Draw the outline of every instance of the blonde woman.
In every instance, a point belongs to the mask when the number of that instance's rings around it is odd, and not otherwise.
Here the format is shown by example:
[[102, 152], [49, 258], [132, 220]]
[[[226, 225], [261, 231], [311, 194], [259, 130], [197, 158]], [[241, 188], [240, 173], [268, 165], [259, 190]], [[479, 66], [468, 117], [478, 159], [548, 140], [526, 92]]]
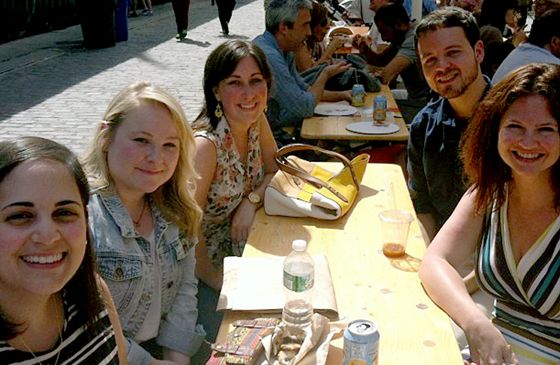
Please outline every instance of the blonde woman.
[[97, 130], [91, 149], [84, 159], [94, 189], [90, 201], [90, 220], [101, 275], [105, 278], [114, 298], [129, 345], [128, 359], [131, 364], [189, 364], [191, 356], [196, 353], [205, 335], [203, 329], [197, 325], [197, 280], [194, 273], [195, 265], [195, 249], [201, 212], [194, 198], [194, 172], [192, 158], [194, 154], [194, 140], [183, 111], [176, 99], [158, 87], [146, 82], [139, 82], [128, 87], [113, 98]]

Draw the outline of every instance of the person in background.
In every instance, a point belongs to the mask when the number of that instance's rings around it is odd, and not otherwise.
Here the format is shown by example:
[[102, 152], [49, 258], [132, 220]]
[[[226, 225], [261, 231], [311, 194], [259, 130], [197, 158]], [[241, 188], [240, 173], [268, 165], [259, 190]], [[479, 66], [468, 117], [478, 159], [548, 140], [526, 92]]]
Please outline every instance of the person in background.
[[[560, 279], [557, 271], [560, 266], [559, 242], [560, 230], [560, 136], [559, 132], [560, 110], [560, 65], [532, 64], [516, 70], [492, 88], [473, 114], [462, 141], [462, 160], [471, 185], [448, 220], [428, 248], [419, 272], [423, 285], [433, 301], [464, 329], [468, 339], [472, 364], [560, 364]], [[475, 305], [456, 270], [459, 265], [473, 254], [477, 256], [476, 269], [477, 280], [483, 290], [496, 298], [492, 322]]]
[[117, 94], [110, 103], [101, 122], [97, 128], [92, 145], [84, 160], [94, 189], [89, 203], [90, 213], [89, 221], [98, 258], [100, 274], [104, 277], [113, 295], [128, 343], [128, 358], [130, 364], [189, 364], [191, 356], [197, 352], [205, 336], [204, 330], [197, 323], [197, 280], [195, 276], [195, 250], [201, 213], [195, 199], [194, 140], [183, 111], [177, 100], [160, 88], [147, 82], [137, 82]]
[[152, 16], [153, 14], [153, 9], [152, 5], [151, 0], [140, 0], [142, 1], [143, 9], [140, 14], [144, 16]]
[[85, 175], [75, 155], [67, 148], [53, 141], [37, 137], [23, 137], [0, 142], [0, 348], [2, 364], [57, 364], [70, 363], [78, 365], [127, 364], [125, 341], [109, 290], [101, 278], [95, 274], [95, 259], [87, 222], [87, 205], [89, 197], [89, 186]]
[[366, 25], [370, 26], [374, 22], [373, 20], [374, 14], [369, 10], [370, 0], [344, 0], [340, 2], [340, 6], [345, 9], [348, 19], [353, 22], [353, 24], [357, 26], [362, 25]]
[[481, 69], [484, 75], [491, 79], [499, 66], [511, 51], [515, 48], [511, 41], [505, 41], [499, 29], [490, 25], [486, 25], [481, 27], [480, 28], [480, 37], [484, 45], [485, 53], [484, 58], [481, 64]]
[[175, 37], [177, 41], [181, 41], [187, 37], [188, 24], [189, 18], [189, 14], [190, 0], [172, 0], [172, 5], [174, 13], [177, 30], [177, 33]]
[[485, 45], [485, 54], [484, 59], [481, 65], [481, 69], [484, 75], [489, 78], [492, 78], [500, 65], [503, 61], [515, 48], [510, 42], [498, 41], [500, 42], [491, 42], [488, 44], [484, 43]]
[[416, 113], [426, 105], [430, 90], [422, 74], [417, 53], [415, 47], [415, 37], [414, 33], [416, 25], [411, 22], [403, 6], [397, 3], [390, 3], [380, 7], [376, 12], [375, 22], [382, 36], [382, 40], [391, 43], [380, 52], [373, 52], [366, 41], [355, 36], [355, 42], [361, 53], [370, 65], [382, 67], [379, 77], [382, 84], [391, 84], [400, 74], [406, 89], [406, 97], [394, 97], [406, 123], [410, 124]]
[[531, 63], [547, 63], [560, 64], [560, 9], [557, 9], [548, 11], [534, 20], [532, 26], [528, 41], [518, 46], [505, 58], [496, 71], [492, 79], [492, 84], [496, 84], [510, 72], [521, 66]]
[[210, 341], [215, 340], [221, 316], [214, 312], [223, 278], [223, 261], [226, 256], [241, 256], [246, 241], [257, 210], [262, 207], [265, 189], [277, 169], [274, 157], [277, 148], [269, 125], [264, 114], [272, 75], [264, 54], [257, 45], [233, 39], [220, 45], [209, 55], [205, 65], [203, 84], [205, 102], [201, 112], [193, 124], [196, 146], [196, 169], [200, 177], [197, 185], [196, 196], [197, 201], [204, 211], [202, 226], [196, 251], [197, 263], [196, 270], [199, 280], [199, 296], [201, 310], [201, 321], [208, 330]]
[[[525, 10], [519, 4], [519, 0], [486, 0], [482, 3], [480, 15], [476, 18], [480, 27], [490, 26], [494, 27], [504, 34], [505, 41], [516, 47], [527, 40], [524, 23], [527, 16], [523, 14]], [[487, 44], [483, 37], [483, 43]]]
[[[225, 36], [229, 36], [229, 23], [231, 20], [232, 15], [236, 4], [236, 0], [215, 0], [218, 10], [218, 15], [222, 30], [222, 34]], [[214, 1], [211, 2], [214, 4]]]
[[[380, 53], [383, 49], [389, 45], [389, 43], [384, 41], [383, 40], [375, 22], [376, 21], [372, 21], [368, 34], [365, 38], [359, 35], [354, 36], [353, 43], [356, 48], [359, 48], [359, 44], [363, 42], [368, 46], [371, 52]], [[383, 6], [387, 4], [395, 2], [396, 3], [403, 4], [403, 0], [370, 0], [369, 7], [373, 15], [371, 20], [374, 20], [376, 12]]]
[[[266, 114], [276, 140], [279, 145], [290, 143], [298, 139], [299, 131], [304, 118], [312, 116], [316, 105], [319, 101], [338, 101], [345, 100], [351, 103], [351, 91], [329, 91], [324, 89], [329, 78], [345, 71], [351, 66], [343, 62], [336, 62], [324, 68], [313, 84], [309, 85], [302, 79], [296, 69], [294, 52], [304, 45], [305, 39], [311, 35], [310, 23], [311, 19], [310, 11], [312, 7], [310, 0], [267, 0], [265, 4], [265, 11], [266, 31], [261, 35], [255, 38], [253, 42], [262, 49], [267, 58], [273, 76], [274, 86], [271, 90]], [[294, 129], [289, 132], [288, 128]]]
[[[422, 12], [421, 16], [423, 17], [430, 13], [431, 12], [438, 9], [438, 8], [437, 4], [435, 0], [422, 0]], [[413, 1], [414, 0], [404, 0], [403, 4], [410, 18], [412, 19]], [[420, 20], [418, 19], [413, 19], [416, 20]]]
[[128, 7], [129, 11], [128, 16], [131, 17], [136, 17], [138, 16], [137, 9], [137, 1], [139, 0], [129, 0], [128, 3]]
[[537, 19], [543, 15], [546, 12], [550, 10], [560, 10], [560, 0], [535, 0], [533, 4], [534, 13], [535, 15], [535, 19]]
[[496, 27], [498, 30], [503, 31], [506, 23], [506, 14], [508, 9], [517, 8], [518, 6], [518, 0], [484, 0], [480, 2], [480, 14], [476, 17], [479, 27], [490, 25]]
[[323, 41], [330, 27], [327, 8], [322, 4], [318, 2], [313, 2], [310, 25], [311, 30], [311, 34], [305, 41], [305, 45], [296, 50], [295, 55], [296, 66], [299, 73], [300, 73], [320, 64], [330, 62], [336, 50], [343, 46], [345, 42], [344, 38], [335, 36], [330, 39], [327, 47], [324, 47]]
[[480, 16], [482, 7], [484, 0], [450, 0], [450, 4], [448, 5], [461, 8], [469, 12], [475, 16], [475, 19], [479, 17]]
[[520, 25], [519, 21], [521, 17], [521, 15], [518, 11], [516, 6], [511, 6], [506, 9], [504, 19], [505, 19], [505, 23], [503, 28], [502, 35], [505, 38], [510, 38], [515, 33], [520, 30]]

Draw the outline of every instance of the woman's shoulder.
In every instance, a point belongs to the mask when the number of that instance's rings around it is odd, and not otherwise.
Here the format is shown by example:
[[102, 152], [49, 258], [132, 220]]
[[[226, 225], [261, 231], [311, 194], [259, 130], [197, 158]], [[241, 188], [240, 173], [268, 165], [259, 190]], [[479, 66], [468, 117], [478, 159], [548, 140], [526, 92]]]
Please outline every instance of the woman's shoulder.
[[[83, 317], [77, 315], [78, 308], [75, 304], [69, 303], [67, 309], [68, 313], [68, 317], [63, 336], [64, 346], [70, 353], [77, 354], [81, 353], [87, 364], [102, 364], [100, 363], [114, 364], [118, 363], [117, 355], [115, 350], [117, 346], [112, 325], [110, 321], [108, 312], [105, 307], [97, 314], [95, 322], [89, 324], [83, 323]], [[83, 349], [93, 349], [86, 353]]]
[[221, 143], [219, 134], [214, 130], [201, 130], [194, 133], [195, 142], [198, 150], [211, 148], [215, 149], [219, 148]]
[[88, 210], [93, 221], [103, 220], [110, 217], [115, 220], [120, 220], [129, 216], [122, 202], [117, 194], [106, 188], [102, 189], [97, 189], [91, 192], [90, 199], [88, 203]]

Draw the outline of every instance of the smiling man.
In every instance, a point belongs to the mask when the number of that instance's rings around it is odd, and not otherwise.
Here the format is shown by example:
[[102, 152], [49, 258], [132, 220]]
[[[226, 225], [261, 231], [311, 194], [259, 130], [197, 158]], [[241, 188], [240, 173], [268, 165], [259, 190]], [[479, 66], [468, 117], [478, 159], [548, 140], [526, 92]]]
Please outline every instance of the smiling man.
[[456, 7], [449, 7], [432, 12], [421, 20], [416, 29], [417, 49], [425, 79], [432, 90], [441, 96], [431, 100], [416, 116], [411, 125], [408, 153], [409, 190], [419, 219], [431, 239], [451, 214], [466, 189], [463, 177], [463, 171], [459, 158], [459, 142], [469, 117], [489, 86], [489, 80], [483, 76], [480, 66], [484, 56], [484, 47], [480, 38], [480, 31], [472, 14]]

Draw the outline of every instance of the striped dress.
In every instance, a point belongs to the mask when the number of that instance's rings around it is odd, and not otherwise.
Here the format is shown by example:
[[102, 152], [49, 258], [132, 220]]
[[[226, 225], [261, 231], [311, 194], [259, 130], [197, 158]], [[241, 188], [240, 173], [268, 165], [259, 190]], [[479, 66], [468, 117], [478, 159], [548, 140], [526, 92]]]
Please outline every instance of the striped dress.
[[35, 352], [35, 356], [29, 352], [18, 350], [11, 347], [6, 341], [0, 341], [0, 364], [5, 365], [32, 365], [36, 364], [49, 365], [118, 365], [118, 360], [117, 349], [114, 330], [110, 322], [107, 310], [103, 310], [99, 315], [98, 320], [101, 325], [96, 333], [89, 333], [88, 328], [82, 323], [77, 320], [76, 315], [77, 311], [76, 306], [68, 303], [64, 299], [65, 321], [62, 336], [63, 341], [58, 343], [52, 350], [44, 352]]
[[523, 365], [544, 364], [560, 364], [560, 216], [547, 228], [524, 256], [516, 264], [509, 239], [509, 230], [507, 218], [507, 202], [500, 208], [487, 215], [484, 232], [477, 256], [476, 275], [481, 288], [496, 297], [493, 322], [503, 335]]

